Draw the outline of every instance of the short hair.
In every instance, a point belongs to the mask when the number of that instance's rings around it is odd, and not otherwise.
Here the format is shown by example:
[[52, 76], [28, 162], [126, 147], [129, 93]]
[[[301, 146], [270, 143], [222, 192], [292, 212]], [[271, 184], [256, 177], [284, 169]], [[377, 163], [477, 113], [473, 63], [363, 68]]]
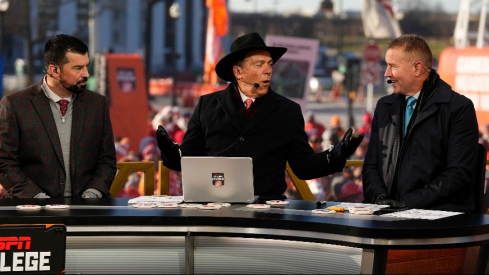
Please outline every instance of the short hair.
[[64, 34], [60, 34], [55, 36], [46, 42], [44, 50], [44, 66], [46, 71], [51, 63], [61, 68], [65, 64], [69, 62], [68, 58], [66, 57], [66, 53], [69, 52], [85, 55], [88, 51], [88, 46], [77, 38], [69, 35]]
[[402, 48], [406, 54], [407, 54], [418, 60], [422, 61], [423, 65], [427, 67], [426, 69], [431, 69], [432, 65], [432, 54], [431, 50], [426, 42], [422, 37], [415, 34], [404, 34], [394, 39], [387, 44], [387, 49], [396, 48]]

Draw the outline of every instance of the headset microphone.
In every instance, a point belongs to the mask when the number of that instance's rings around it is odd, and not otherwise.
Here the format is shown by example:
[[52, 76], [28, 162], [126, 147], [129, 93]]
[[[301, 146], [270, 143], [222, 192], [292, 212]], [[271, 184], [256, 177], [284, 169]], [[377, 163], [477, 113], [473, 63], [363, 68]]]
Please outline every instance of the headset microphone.
[[[59, 78], [56, 78], [46, 70], [43, 70], [44, 72], [52, 78], [56, 80], [62, 84], [64, 84], [69, 87], [65, 87], [65, 89], [66, 89], [72, 93], [79, 94], [84, 92], [85, 91], [85, 87], [81, 87], [81, 88], [76, 85], [71, 85], [64, 81]], [[53, 72], [58, 73], [57, 70], [57, 68], [55, 68]]]
[[390, 80], [385, 81], [388, 83], [386, 84], [392, 84], [393, 82], [393, 81], [389, 79]]
[[260, 86], [259, 83], [250, 83], [238, 78], [236, 79], [244, 83], [251, 85], [255, 88], [258, 88]]

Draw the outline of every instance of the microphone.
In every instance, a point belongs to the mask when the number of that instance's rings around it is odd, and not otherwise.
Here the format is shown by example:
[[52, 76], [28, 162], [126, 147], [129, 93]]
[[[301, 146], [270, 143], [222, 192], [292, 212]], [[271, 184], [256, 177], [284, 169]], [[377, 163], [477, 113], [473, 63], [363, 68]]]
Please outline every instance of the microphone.
[[393, 81], [389, 79], [390, 80], [385, 81], [388, 83], [386, 84], [392, 84], [393, 82]]
[[252, 85], [254, 88], [258, 88], [259, 87], [259, 83], [250, 83], [238, 78], [236, 79], [239, 80], [246, 84]]
[[[66, 83], [66, 82], [60, 79], [56, 78], [46, 70], [44, 69], [43, 68], [43, 72], [48, 75], [52, 78], [62, 83]], [[57, 69], [55, 69], [56, 74], [57, 73]]]
[[45, 70], [43, 70], [44, 72], [52, 78], [65, 85], [69, 87], [66, 87], [62, 86], [69, 91], [69, 92], [77, 94], [83, 93], [85, 91], [86, 87], [79, 87], [75, 84], [76, 85], [71, 85], [64, 81], [58, 78], [56, 78], [51, 74]]

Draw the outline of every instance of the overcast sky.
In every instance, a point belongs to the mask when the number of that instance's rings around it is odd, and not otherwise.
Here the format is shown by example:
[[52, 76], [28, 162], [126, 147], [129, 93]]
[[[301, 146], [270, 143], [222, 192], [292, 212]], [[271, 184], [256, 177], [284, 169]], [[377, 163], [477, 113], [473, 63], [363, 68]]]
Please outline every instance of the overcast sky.
[[[309, 14], [313, 14], [317, 11], [322, 0], [229, 0], [229, 8], [234, 11], [249, 12], [270, 12], [277, 11], [278, 13], [299, 12]], [[436, 5], [437, 3], [441, 3], [445, 11], [449, 13], [455, 13], [458, 11], [460, 4], [460, 0], [425, 0], [421, 2], [427, 3], [432, 6]], [[335, 4], [336, 8], [342, 7], [344, 11], [351, 10], [360, 11], [362, 6], [362, 0], [333, 0]], [[476, 5], [480, 7], [480, 2], [483, 0], [472, 0], [473, 4], [471, 5]], [[394, 6], [401, 1], [412, 1], [410, 0], [393, 0]]]

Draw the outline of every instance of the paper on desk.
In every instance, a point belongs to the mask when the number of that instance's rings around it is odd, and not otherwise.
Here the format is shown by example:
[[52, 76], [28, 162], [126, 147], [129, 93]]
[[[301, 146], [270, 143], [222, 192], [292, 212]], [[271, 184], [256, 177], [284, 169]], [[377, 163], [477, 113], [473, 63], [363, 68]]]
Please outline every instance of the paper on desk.
[[141, 196], [139, 197], [130, 199], [127, 204], [153, 204], [172, 203], [179, 203], [183, 202], [183, 196]]
[[433, 210], [411, 209], [410, 210], [406, 210], [382, 215], [382, 216], [391, 217], [405, 218], [412, 219], [423, 219], [432, 220], [439, 219], [456, 215], [462, 214], [462, 212], [453, 212], [447, 211]]

